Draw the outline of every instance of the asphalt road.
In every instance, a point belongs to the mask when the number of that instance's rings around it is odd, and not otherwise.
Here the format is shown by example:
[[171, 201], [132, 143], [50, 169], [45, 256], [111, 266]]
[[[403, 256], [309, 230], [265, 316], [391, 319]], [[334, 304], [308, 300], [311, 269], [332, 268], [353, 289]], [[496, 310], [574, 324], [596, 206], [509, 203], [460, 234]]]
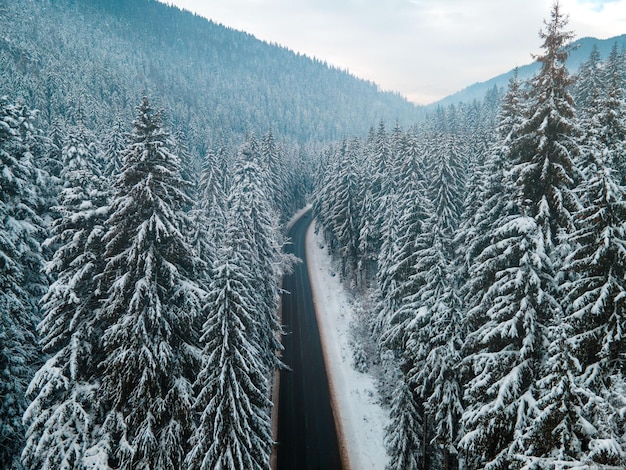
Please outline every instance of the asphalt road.
[[288, 248], [299, 258], [304, 261], [296, 266], [292, 275], [283, 278], [283, 289], [289, 292], [284, 294], [282, 300], [282, 322], [287, 333], [283, 338], [283, 362], [292, 369], [281, 371], [279, 384], [277, 470], [338, 470], [342, 468], [336, 430], [331, 406], [329, 389], [317, 322], [315, 315], [309, 278], [306, 264], [305, 235], [311, 220], [310, 212], [295, 223], [288, 235], [294, 244]]

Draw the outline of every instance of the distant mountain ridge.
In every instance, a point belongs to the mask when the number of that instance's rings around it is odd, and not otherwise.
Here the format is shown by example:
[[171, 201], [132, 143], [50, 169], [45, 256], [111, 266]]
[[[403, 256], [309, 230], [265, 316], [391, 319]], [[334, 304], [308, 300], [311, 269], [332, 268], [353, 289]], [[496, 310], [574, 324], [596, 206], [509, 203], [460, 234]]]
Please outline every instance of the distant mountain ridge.
[[[470, 103], [475, 100], [479, 101], [483, 99], [488, 91], [496, 87], [499, 89], [506, 89], [515, 69], [514, 69], [485, 81], [473, 84], [457, 92], [431, 104], [425, 106], [425, 109], [432, 109], [441, 106], [455, 105], [462, 102], [466, 103]], [[617, 43], [619, 48], [626, 47], [626, 34], [602, 40], [589, 37], [582, 38], [573, 42], [572, 49], [567, 62], [568, 69], [572, 72], [576, 72], [581, 64], [587, 61], [594, 45], [597, 45], [602, 59], [606, 59], [615, 43]], [[531, 78], [539, 71], [540, 65], [537, 61], [529, 64], [518, 67], [518, 75], [520, 80], [526, 80]]]

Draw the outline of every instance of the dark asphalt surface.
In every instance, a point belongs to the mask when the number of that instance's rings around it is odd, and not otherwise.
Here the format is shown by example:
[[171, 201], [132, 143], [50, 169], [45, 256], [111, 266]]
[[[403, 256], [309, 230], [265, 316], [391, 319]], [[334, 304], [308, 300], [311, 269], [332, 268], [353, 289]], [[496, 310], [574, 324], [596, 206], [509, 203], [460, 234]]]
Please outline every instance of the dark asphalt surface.
[[310, 212], [298, 220], [288, 234], [293, 243], [288, 249], [304, 262], [296, 266], [292, 275], [283, 278], [283, 289], [291, 293], [282, 295], [282, 322], [287, 333], [283, 338], [283, 361], [292, 370], [283, 370], [280, 374], [278, 416], [278, 425], [277, 470], [338, 470], [342, 468], [339, 448], [334, 420], [330, 402], [330, 395], [317, 322], [315, 315], [309, 278], [306, 264], [305, 241], [306, 232], [311, 220]]

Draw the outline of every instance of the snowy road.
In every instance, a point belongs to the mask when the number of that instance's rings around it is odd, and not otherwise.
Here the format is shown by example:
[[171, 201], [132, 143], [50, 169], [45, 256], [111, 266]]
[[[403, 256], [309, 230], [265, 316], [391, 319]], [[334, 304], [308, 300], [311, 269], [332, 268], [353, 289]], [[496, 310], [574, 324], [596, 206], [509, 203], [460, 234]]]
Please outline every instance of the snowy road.
[[288, 334], [283, 337], [283, 360], [292, 370], [281, 371], [279, 388], [277, 470], [334, 470], [342, 468], [335, 424], [331, 407], [328, 383], [307, 268], [305, 241], [307, 229], [312, 219], [308, 214], [299, 219], [290, 230], [289, 236], [293, 242], [292, 248], [295, 255], [305, 261], [296, 266], [292, 275], [285, 276], [282, 287], [291, 294], [283, 294], [282, 307], [282, 321]]

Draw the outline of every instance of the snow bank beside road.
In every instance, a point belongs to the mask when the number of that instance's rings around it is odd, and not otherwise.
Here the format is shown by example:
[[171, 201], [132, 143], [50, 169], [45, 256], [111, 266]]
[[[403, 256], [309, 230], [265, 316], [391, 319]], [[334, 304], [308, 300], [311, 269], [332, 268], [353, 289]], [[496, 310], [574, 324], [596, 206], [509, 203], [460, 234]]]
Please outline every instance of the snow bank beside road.
[[352, 470], [383, 470], [388, 461], [383, 442], [386, 427], [389, 422], [388, 413], [381, 407], [374, 378], [367, 374], [357, 372], [353, 367], [352, 351], [350, 346], [351, 332], [351, 323], [354, 317], [354, 310], [338, 276], [333, 276], [332, 262], [322, 238], [314, 233], [313, 223], [307, 232], [306, 245], [308, 266], [319, 328], [326, 360], [331, 390], [335, 400], [335, 412], [341, 424], [342, 432]]

